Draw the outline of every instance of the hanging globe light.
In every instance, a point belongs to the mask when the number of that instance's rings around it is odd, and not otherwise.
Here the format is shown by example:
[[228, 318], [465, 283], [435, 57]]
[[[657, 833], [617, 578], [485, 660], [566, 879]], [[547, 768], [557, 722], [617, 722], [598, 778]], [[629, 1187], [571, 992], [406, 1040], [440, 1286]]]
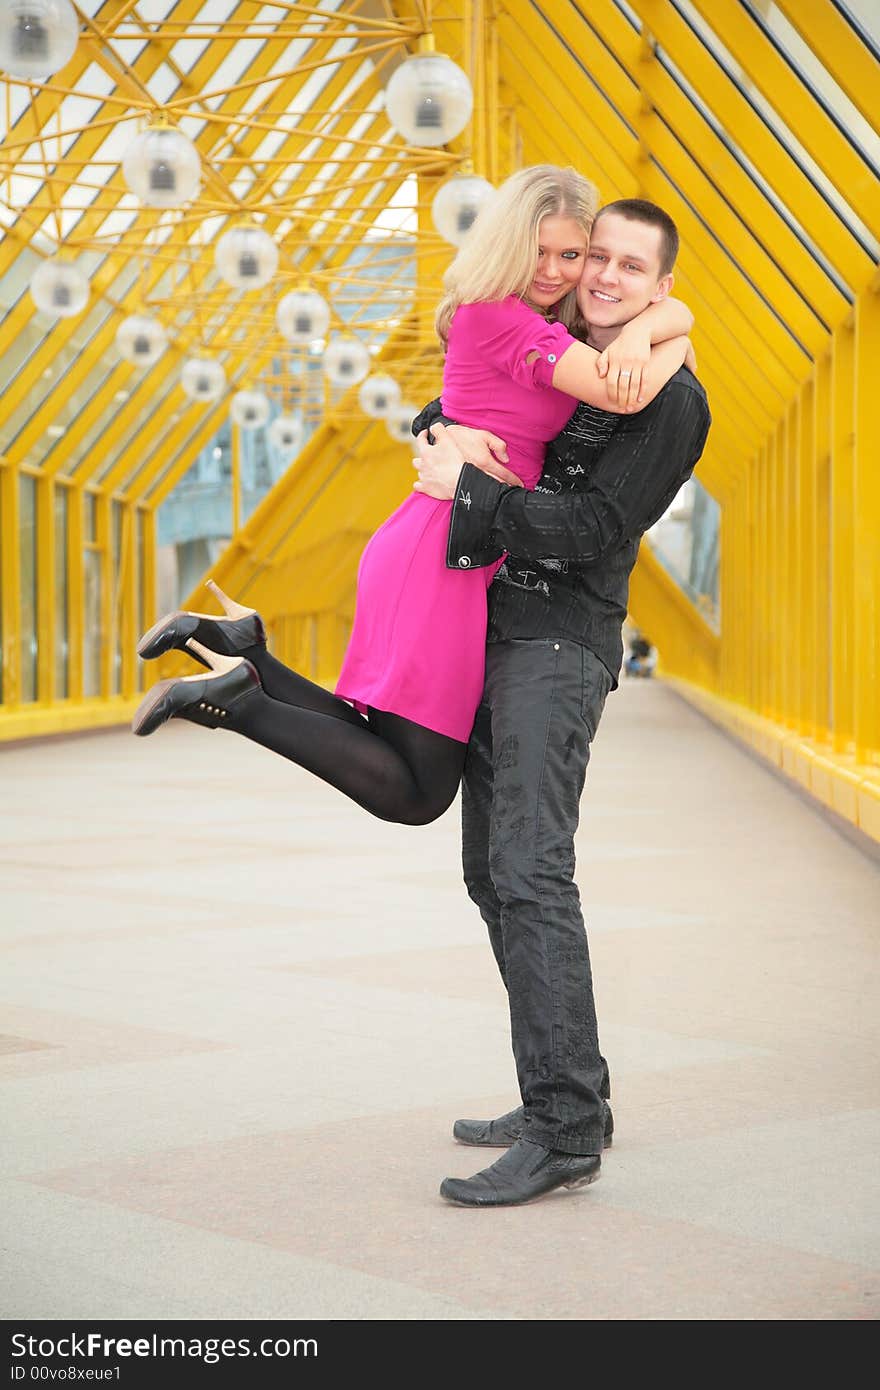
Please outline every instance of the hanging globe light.
[[213, 360], [194, 357], [186, 360], [181, 371], [181, 386], [185, 394], [194, 401], [212, 401], [220, 398], [226, 388], [226, 374], [222, 365]]
[[244, 430], [255, 430], [267, 425], [271, 412], [270, 400], [262, 391], [240, 390], [233, 395], [231, 403], [232, 420]]
[[153, 366], [167, 346], [167, 334], [164, 325], [157, 319], [144, 315], [131, 315], [122, 320], [116, 332], [116, 345], [121, 357], [141, 367]]
[[31, 280], [30, 291], [37, 308], [51, 317], [75, 317], [85, 308], [89, 298], [89, 282], [79, 269], [70, 263], [50, 258], [39, 265]]
[[380, 374], [371, 374], [362, 383], [359, 393], [359, 403], [365, 414], [374, 418], [383, 418], [400, 404], [401, 394], [400, 386], [389, 376]]
[[279, 332], [292, 345], [307, 346], [311, 341], [325, 337], [330, 321], [330, 307], [321, 295], [312, 290], [295, 290], [283, 296], [276, 307], [276, 321]]
[[297, 452], [302, 442], [304, 431], [304, 425], [301, 417], [290, 415], [280, 415], [274, 419], [269, 427], [268, 436], [271, 443], [282, 455], [288, 457]]
[[486, 180], [473, 174], [460, 174], [454, 176], [440, 187], [432, 202], [432, 219], [439, 234], [447, 241], [456, 246], [460, 245], [484, 204], [491, 198], [495, 188]]
[[260, 227], [237, 227], [228, 231], [218, 240], [215, 250], [215, 263], [218, 273], [225, 282], [236, 289], [250, 289], [263, 287], [271, 281], [278, 267], [279, 249], [272, 237]]
[[339, 335], [331, 338], [323, 355], [323, 370], [333, 385], [340, 387], [351, 386], [363, 380], [369, 372], [370, 364], [369, 349], [356, 338]]
[[391, 123], [406, 142], [413, 145], [434, 147], [444, 145], [461, 133], [470, 119], [473, 106], [473, 94], [469, 78], [451, 59], [440, 53], [426, 52], [405, 60], [393, 73], [385, 91], [387, 115]]
[[419, 408], [409, 403], [404, 402], [395, 407], [386, 417], [386, 426], [390, 437], [398, 442], [414, 444], [411, 426]]
[[127, 148], [122, 159], [123, 176], [130, 190], [147, 206], [165, 208], [179, 208], [190, 202], [198, 193], [201, 180], [201, 161], [197, 149], [185, 135], [175, 129], [165, 126], [154, 126], [140, 133]]
[[43, 80], [59, 72], [69, 61], [76, 50], [79, 34], [79, 20], [69, 0], [0, 0], [0, 70], [10, 76], [27, 80]]

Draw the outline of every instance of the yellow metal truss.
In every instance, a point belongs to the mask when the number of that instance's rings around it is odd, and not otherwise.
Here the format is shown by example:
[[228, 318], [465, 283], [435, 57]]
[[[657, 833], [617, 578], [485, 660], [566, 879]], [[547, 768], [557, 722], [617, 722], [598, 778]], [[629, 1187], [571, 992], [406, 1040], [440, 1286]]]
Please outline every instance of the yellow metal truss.
[[[442, 365], [430, 325], [450, 250], [433, 231], [429, 203], [438, 185], [467, 160], [494, 183], [529, 162], [571, 163], [594, 178], [603, 199], [643, 195], [669, 208], [682, 234], [676, 290], [696, 312], [695, 343], [715, 422], [698, 476], [721, 505], [721, 631], [713, 630], [645, 546], [632, 583], [631, 609], [660, 646], [663, 668], [692, 698], [840, 813], [880, 839], [880, 702], [877, 698], [880, 490], [873, 378], [880, 355], [878, 125], [880, 110], [879, 35], [852, 24], [834, 0], [743, 5], [734, 0], [654, 0], [518, 3], [513, 0], [342, 0], [338, 5], [279, 3], [268, 20], [244, 2], [213, 26], [199, 0], [179, 0], [158, 23], [146, 23], [133, 0], [112, 0], [82, 17], [82, 40], [68, 68], [44, 84], [1, 83], [7, 116], [0, 155], [0, 421], [0, 616], [3, 658], [0, 739], [125, 719], [143, 683], [133, 644], [156, 610], [156, 513], [221, 426], [228, 405], [193, 405], [177, 385], [181, 361], [195, 351], [223, 358], [230, 387], [262, 383], [282, 401], [299, 400], [314, 431], [293, 465], [232, 537], [212, 572], [221, 585], [264, 612], [277, 653], [320, 680], [333, 680], [348, 635], [358, 556], [367, 535], [410, 490], [410, 450], [358, 411], [355, 395], [301, 394], [307, 353], [286, 348], [273, 326], [278, 295], [305, 279], [333, 299], [336, 326], [382, 341], [376, 365], [397, 376], [416, 405], [437, 392]], [[476, 102], [470, 130], [441, 150], [407, 147], [391, 129], [380, 97], [391, 71], [427, 34], [470, 73]], [[184, 211], [136, 209], [105, 141], [124, 119], [128, 129], [159, 116], [190, 129], [206, 170], [201, 194]], [[73, 319], [42, 325], [24, 287], [33, 265], [57, 248], [92, 261], [89, 335]], [[267, 290], [238, 295], [216, 281], [212, 243], [241, 220], [259, 221], [281, 246], [280, 273]], [[146, 374], [117, 359], [112, 342], [121, 318], [146, 306], [168, 327], [171, 347]], [[381, 238], [372, 229], [379, 211], [394, 200], [410, 207], [410, 224]], [[92, 98], [88, 119], [77, 122], [72, 97]], [[190, 67], [182, 41], [202, 45]]]

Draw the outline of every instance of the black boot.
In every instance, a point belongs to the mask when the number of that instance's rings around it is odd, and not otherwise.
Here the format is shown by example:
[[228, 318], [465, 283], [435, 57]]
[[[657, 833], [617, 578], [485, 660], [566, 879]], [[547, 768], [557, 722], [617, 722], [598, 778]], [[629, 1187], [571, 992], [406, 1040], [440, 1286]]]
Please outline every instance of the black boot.
[[[199, 613], [178, 610], [163, 617], [142, 636], [137, 647], [138, 655], [145, 659], [153, 659], [172, 649], [193, 651], [187, 645], [191, 637], [211, 651], [228, 656], [235, 656], [255, 646], [266, 647], [266, 636], [263, 621], [255, 610], [243, 607], [224, 594], [214, 582], [209, 580], [207, 585], [215, 595], [227, 614], [225, 619]], [[203, 665], [209, 664], [196, 653], [192, 652]]]
[[468, 1179], [447, 1178], [441, 1185], [440, 1195], [454, 1204], [475, 1207], [519, 1205], [533, 1200], [559, 1187], [578, 1188], [592, 1183], [600, 1177], [601, 1159], [600, 1155], [573, 1155], [549, 1150], [528, 1140], [519, 1139], [494, 1164]]
[[254, 666], [243, 658], [230, 658], [187, 644], [186, 648], [212, 669], [208, 675], [195, 675], [162, 681], [153, 686], [145, 695], [132, 720], [132, 732], [145, 737], [171, 718], [178, 717], [211, 728], [217, 728], [226, 723], [237, 705], [261, 688], [259, 676]]

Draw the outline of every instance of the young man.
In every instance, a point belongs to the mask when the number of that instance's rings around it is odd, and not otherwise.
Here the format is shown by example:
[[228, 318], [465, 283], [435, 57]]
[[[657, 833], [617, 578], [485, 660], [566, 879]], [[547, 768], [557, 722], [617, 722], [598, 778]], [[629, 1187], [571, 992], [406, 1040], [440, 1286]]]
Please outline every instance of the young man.
[[[456, 1121], [454, 1135], [463, 1143], [510, 1148], [498, 1161], [468, 1180], [445, 1179], [440, 1193], [453, 1203], [472, 1206], [519, 1204], [556, 1188], [582, 1186], [597, 1179], [611, 1128], [608, 1071], [599, 1049], [588, 947], [574, 874], [574, 837], [590, 748], [608, 692], [618, 684], [629, 581], [642, 533], [663, 514], [702, 454], [710, 419], [705, 393], [692, 373], [683, 367], [642, 412], [616, 415], [582, 404], [548, 450], [544, 475], [533, 493], [501, 482], [466, 459], [492, 468], [491, 435], [437, 422], [439, 402], [419, 418], [420, 481], [415, 486], [433, 497], [453, 499], [447, 559], [449, 567], [485, 565], [508, 553], [489, 591], [489, 623], [485, 693], [470, 742], [463, 784], [463, 865], [468, 892], [481, 911], [509, 998], [512, 1041], [523, 1107], [493, 1121]], [[578, 296], [591, 345], [602, 352], [643, 308], [668, 294], [678, 245], [676, 226], [660, 208], [641, 200], [623, 200], [598, 212]], [[631, 373], [622, 371], [615, 388], [626, 394]]]

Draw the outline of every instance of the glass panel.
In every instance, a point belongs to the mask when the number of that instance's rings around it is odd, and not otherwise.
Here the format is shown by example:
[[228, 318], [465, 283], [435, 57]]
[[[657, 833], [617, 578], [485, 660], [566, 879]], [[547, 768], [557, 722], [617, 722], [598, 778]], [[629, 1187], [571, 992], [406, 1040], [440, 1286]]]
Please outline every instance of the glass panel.
[[647, 534], [656, 557], [710, 625], [717, 631], [720, 627], [719, 590], [719, 550], [721, 511], [718, 503], [695, 477], [684, 484], [670, 508]]
[[97, 549], [87, 549], [84, 553], [84, 588], [85, 592], [83, 646], [83, 692], [85, 697], [96, 697], [101, 695], [101, 610], [102, 588], [101, 555]]
[[83, 679], [83, 692], [85, 697], [101, 695], [102, 597], [102, 557], [100, 551], [89, 546], [96, 541], [97, 513], [97, 500], [95, 494], [86, 492], [83, 499], [83, 538], [86, 545], [83, 557], [84, 582]]
[[21, 598], [20, 652], [21, 674], [21, 702], [31, 702], [37, 699], [37, 547], [36, 520], [36, 481], [34, 477], [22, 474], [20, 478], [20, 572]]
[[[113, 468], [134, 439], [140, 436], [144, 444], [143, 450], [139, 451], [138, 459], [133, 465], [134, 475], [148, 461], [162, 430], [169, 428], [172, 422], [172, 413], [165, 403], [180, 384], [178, 372], [172, 372], [152, 395], [148, 394], [143, 404], [119, 436], [112, 447], [102, 446], [102, 463], [93, 478], [99, 484]], [[106, 426], [106, 421], [99, 420], [94, 427], [84, 438], [74, 457], [80, 461], [95, 443]], [[128, 479], [122, 479], [123, 486], [128, 487]], [[184, 408], [188, 404], [184, 399], [180, 408]]]
[[[145, 630], [143, 597], [144, 581], [144, 529], [145, 523], [143, 510], [137, 509], [134, 514], [132, 535], [134, 552], [132, 562], [134, 566], [135, 582], [134, 604], [135, 608], [135, 630], [138, 640]], [[143, 663], [139, 658], [136, 662], [135, 680], [137, 689], [143, 689]]]
[[69, 695], [68, 680], [68, 652], [69, 648], [68, 625], [67, 527], [68, 495], [66, 487], [57, 486], [55, 490], [55, 611], [55, 683], [54, 698], [65, 699]]
[[121, 689], [122, 639], [120, 616], [122, 573], [122, 545], [123, 507], [119, 501], [111, 501], [111, 524], [113, 613], [114, 651], [111, 680], [111, 694], [118, 695]]

